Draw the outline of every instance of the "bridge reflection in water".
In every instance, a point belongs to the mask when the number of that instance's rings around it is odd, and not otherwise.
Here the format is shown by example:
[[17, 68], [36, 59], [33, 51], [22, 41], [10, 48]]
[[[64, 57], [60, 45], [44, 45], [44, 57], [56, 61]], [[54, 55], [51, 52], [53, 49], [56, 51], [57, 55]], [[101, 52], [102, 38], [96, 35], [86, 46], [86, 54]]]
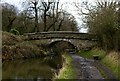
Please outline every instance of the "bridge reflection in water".
[[3, 62], [2, 69], [2, 77], [3, 81], [5, 79], [15, 79], [13, 80], [17, 79], [19, 80], [20, 79], [32, 79], [30, 80], [35, 79], [51, 79], [53, 77], [54, 73], [55, 70], [51, 67], [44, 63], [44, 59], [36, 58], [34, 59], [28, 59], [24, 60], [20, 59], [22, 60], [11, 61], [4, 64]]

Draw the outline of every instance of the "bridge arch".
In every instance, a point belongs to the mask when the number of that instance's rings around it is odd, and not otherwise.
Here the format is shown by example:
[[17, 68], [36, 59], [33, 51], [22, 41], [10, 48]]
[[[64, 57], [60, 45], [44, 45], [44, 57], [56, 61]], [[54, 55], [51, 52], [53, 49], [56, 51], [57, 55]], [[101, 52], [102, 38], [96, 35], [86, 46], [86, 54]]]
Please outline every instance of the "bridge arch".
[[74, 48], [72, 49], [78, 50], [77, 46], [70, 40], [68, 39], [54, 39], [50, 41], [49, 42], [48, 46], [51, 47], [53, 47], [51, 46], [60, 42], [65, 42], [72, 46]]

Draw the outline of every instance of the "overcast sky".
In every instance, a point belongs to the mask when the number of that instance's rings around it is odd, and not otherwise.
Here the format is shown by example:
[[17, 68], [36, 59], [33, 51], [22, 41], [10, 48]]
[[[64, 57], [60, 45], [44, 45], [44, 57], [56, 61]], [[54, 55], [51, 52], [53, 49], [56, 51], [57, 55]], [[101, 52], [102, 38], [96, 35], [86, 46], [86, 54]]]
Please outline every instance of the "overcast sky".
[[[70, 5], [74, 3], [72, 2], [76, 2], [77, 3], [79, 1], [81, 1], [79, 3], [85, 1], [90, 3], [94, 3], [95, 0], [61, 0], [60, 1], [61, 4], [68, 3], [70, 4], [66, 4], [68, 5], [64, 6], [65, 10], [66, 10], [73, 15], [74, 15], [79, 26], [82, 24], [81, 20], [77, 18], [79, 17], [77, 14], [76, 7], [74, 5]], [[10, 4], [15, 5], [17, 7], [18, 7], [19, 10], [23, 9], [22, 8], [22, 2], [26, 0], [1, 0], [2, 3], [6, 2]], [[82, 28], [80, 31], [83, 32], [87, 32], [87, 29]]]

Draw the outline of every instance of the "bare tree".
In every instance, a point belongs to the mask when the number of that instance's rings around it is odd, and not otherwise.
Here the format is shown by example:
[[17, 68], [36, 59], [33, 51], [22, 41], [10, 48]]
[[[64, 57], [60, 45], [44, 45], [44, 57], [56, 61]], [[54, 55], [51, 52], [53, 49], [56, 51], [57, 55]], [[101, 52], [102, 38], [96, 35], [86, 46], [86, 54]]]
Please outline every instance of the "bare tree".
[[[58, 31], [62, 29], [61, 28], [65, 19], [66, 15], [68, 15], [66, 11], [62, 9], [62, 5], [60, 8], [59, 1], [61, 0], [56, 0], [58, 1], [53, 0], [53, 2], [49, 2], [49, 0], [48, 0], [45, 2], [43, 1], [35, 0], [33, 1], [29, 1], [29, 5], [27, 5], [28, 17], [30, 19], [34, 19], [35, 23], [35, 29], [38, 30], [47, 31], [52, 31], [50, 30], [54, 31]], [[39, 26], [38, 25], [38, 24], [44, 24]], [[39, 27], [41, 26], [44, 28]], [[39, 31], [35, 31], [37, 32]]]
[[46, 2], [42, 2], [43, 7], [42, 11], [43, 9], [43, 13], [44, 19], [43, 17], [44, 25], [44, 30], [42, 31], [47, 31], [47, 15], [48, 17], [47, 12], [49, 11], [50, 7], [50, 5], [54, 2], [48, 2], [50, 1]]
[[28, 18], [30, 19], [34, 19], [34, 27], [33, 31], [35, 32], [39, 32], [38, 21], [39, 21], [38, 17], [39, 19], [39, 15], [37, 14], [41, 13], [38, 11], [40, 11], [40, 7], [39, 3], [40, 5], [39, 0], [28, 0], [30, 1], [25, 0], [27, 1], [23, 3], [27, 3], [28, 4], [24, 4], [26, 8], [25, 10], [27, 11]]

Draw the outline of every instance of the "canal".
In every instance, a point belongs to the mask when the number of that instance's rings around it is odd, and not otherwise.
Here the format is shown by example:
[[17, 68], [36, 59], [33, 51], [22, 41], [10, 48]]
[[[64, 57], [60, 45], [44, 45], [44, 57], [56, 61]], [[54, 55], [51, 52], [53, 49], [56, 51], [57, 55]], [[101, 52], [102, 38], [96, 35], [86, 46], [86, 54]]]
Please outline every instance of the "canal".
[[51, 67], [44, 61], [46, 61], [45, 59], [47, 58], [41, 59], [43, 58], [31, 58], [33, 59], [29, 59], [23, 60], [23, 59], [11, 61], [3, 63], [2, 68], [2, 79], [52, 79], [54, 76], [56, 71], [57, 70]]

